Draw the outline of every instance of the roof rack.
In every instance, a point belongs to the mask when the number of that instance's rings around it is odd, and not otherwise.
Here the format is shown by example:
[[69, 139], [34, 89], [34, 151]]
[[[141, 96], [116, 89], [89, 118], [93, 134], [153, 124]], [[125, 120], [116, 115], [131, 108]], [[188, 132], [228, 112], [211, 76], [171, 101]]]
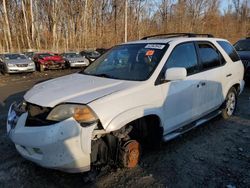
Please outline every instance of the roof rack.
[[215, 37], [211, 34], [204, 34], [188, 33], [169, 33], [165, 34], [160, 34], [148, 36], [146, 36], [140, 39], [142, 40], [146, 40], [152, 38], [169, 38], [182, 37], [186, 37], [190, 38], [191, 37], [206, 37], [211, 38]]

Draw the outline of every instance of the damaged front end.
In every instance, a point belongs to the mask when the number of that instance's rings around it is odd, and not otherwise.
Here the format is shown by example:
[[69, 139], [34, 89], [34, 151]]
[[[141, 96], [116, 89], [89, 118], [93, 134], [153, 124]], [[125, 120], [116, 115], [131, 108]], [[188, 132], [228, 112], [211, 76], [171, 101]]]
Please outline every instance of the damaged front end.
[[[54, 114], [55, 108], [44, 107], [29, 103], [30, 102], [22, 102], [20, 103], [13, 103], [10, 107], [7, 120], [7, 133], [12, 142], [14, 143], [17, 150], [21, 155], [23, 157], [39, 165], [44, 167], [72, 173], [84, 172], [90, 170], [91, 162], [91, 143], [93, 130], [97, 126], [97, 122], [93, 122], [88, 124], [81, 124], [76, 119], [77, 117], [69, 117], [66, 119], [60, 121], [48, 120], [47, 116], [53, 118], [59, 117]], [[78, 114], [82, 112], [78, 110]]]
[[12, 103], [9, 109], [8, 115], [7, 118], [7, 132], [9, 136], [11, 130], [14, 129], [17, 123], [19, 118], [22, 114], [27, 112], [27, 103], [24, 101], [23, 101], [19, 103], [16, 102]]

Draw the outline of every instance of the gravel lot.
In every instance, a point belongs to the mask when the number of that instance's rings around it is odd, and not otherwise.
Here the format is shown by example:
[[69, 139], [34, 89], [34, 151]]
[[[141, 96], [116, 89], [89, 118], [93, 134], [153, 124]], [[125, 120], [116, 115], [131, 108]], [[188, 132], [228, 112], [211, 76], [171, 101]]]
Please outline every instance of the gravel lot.
[[[226, 121], [219, 117], [193, 130], [174, 140], [164, 144], [160, 150], [150, 152], [143, 156], [140, 165], [132, 170], [108, 167], [101, 169], [101, 172], [96, 175], [92, 174], [69, 174], [42, 168], [24, 159], [17, 153], [13, 144], [7, 137], [5, 124], [8, 107], [14, 100], [21, 100], [24, 93], [36, 83], [49, 79], [78, 71], [79, 70], [68, 70], [48, 71], [41, 73], [4, 76], [0, 75], [0, 187], [71, 187], [75, 186], [88, 187], [192, 187], [250, 187], [250, 87], [246, 88], [239, 99], [237, 112], [234, 117]], [[91, 182], [86, 181], [90, 179], [95, 180]]]

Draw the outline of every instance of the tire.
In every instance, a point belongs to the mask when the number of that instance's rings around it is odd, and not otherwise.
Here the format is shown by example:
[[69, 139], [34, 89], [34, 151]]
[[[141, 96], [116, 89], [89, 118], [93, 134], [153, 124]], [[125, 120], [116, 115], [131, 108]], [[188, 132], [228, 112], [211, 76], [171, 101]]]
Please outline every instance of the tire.
[[44, 66], [40, 64], [39, 65], [39, 71], [42, 72], [44, 71]]
[[228, 94], [227, 94], [223, 109], [222, 110], [222, 116], [224, 119], [228, 119], [233, 115], [234, 115], [236, 109], [237, 103], [237, 92], [235, 88], [233, 86], [228, 92]]

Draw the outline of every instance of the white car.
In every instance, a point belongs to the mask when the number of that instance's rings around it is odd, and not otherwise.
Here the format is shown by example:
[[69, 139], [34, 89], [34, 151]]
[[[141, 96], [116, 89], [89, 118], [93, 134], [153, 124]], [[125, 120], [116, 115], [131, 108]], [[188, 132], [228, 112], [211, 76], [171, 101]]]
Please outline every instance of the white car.
[[203, 123], [220, 114], [225, 118], [232, 116], [236, 108], [237, 96], [242, 92], [244, 85], [243, 77], [244, 67], [233, 47], [227, 40], [190, 34], [163, 35], [147, 37], [141, 40], [118, 45], [100, 58], [83, 71], [37, 84], [24, 95], [24, 101], [18, 104], [14, 104], [9, 108], [7, 127], [7, 133], [15, 145], [17, 150], [23, 157], [44, 167], [69, 172], [81, 172], [90, 170], [91, 166], [102, 165], [109, 163], [118, 164], [129, 168], [137, 165], [141, 154], [141, 149], [156, 147], [163, 141], [167, 141]]

